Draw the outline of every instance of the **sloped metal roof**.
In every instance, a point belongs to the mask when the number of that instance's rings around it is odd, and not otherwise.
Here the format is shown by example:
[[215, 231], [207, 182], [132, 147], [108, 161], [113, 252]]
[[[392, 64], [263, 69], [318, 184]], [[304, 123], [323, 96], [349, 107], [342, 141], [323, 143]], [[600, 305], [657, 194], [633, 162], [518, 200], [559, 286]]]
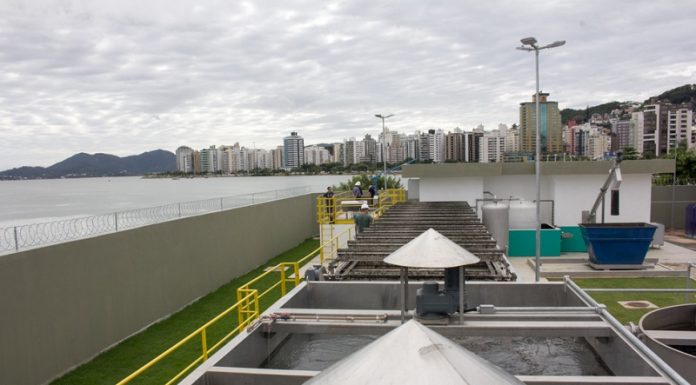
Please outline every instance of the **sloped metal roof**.
[[473, 254], [449, 239], [435, 230], [431, 228], [398, 249], [384, 259], [384, 262], [394, 265], [405, 267], [424, 268], [447, 268], [468, 265], [477, 263], [481, 260]]
[[414, 320], [413, 319], [369, 344], [365, 347], [331, 366], [304, 384], [313, 385], [360, 385], [369, 384], [392, 385], [428, 384], [449, 385], [512, 384], [519, 385], [523, 383], [514, 376]]

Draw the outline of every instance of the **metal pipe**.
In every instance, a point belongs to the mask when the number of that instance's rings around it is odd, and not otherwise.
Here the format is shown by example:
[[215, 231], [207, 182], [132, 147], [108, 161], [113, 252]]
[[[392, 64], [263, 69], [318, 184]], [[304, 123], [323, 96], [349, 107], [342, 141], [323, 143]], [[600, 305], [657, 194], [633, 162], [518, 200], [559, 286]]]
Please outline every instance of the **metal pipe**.
[[541, 249], [541, 195], [540, 191], [541, 187], [540, 144], [540, 111], [539, 72], [539, 49], [535, 48], [536, 78], [536, 95], [535, 99], [536, 105], [536, 113], [535, 117], [536, 123], [535, 164], [536, 186], [536, 216], [535, 239], [535, 282], [540, 282], [540, 267], [541, 263], [540, 259]]
[[587, 302], [589, 306], [594, 307], [598, 314], [611, 325], [613, 329], [623, 337], [632, 345], [649, 359], [672, 380], [679, 385], [691, 385], [684, 378], [666, 363], [655, 353], [644, 344], [632, 333], [626, 328], [607, 311], [605, 307], [599, 304], [578, 286], [566, 275], [564, 279], [565, 284], [577, 295]]
[[409, 282], [408, 273], [409, 275], [408, 267], [404, 267], [405, 272], [404, 277], [405, 281], [404, 300], [404, 306], [405, 314], [408, 314], [408, 302], [409, 304], [408, 287]]
[[406, 291], [405, 272], [405, 268], [401, 266], [400, 270], [401, 276], [401, 314], [400, 319], [402, 324], [405, 323], [405, 308], [406, 306], [405, 301]]
[[459, 271], [459, 322], [462, 326], [464, 321], [465, 303], [465, 295], [464, 266], [460, 266]]
[[667, 288], [584, 288], [583, 290], [587, 292], [643, 292], [652, 293], [650, 292], [659, 293], [696, 293], [696, 289], [689, 289]]

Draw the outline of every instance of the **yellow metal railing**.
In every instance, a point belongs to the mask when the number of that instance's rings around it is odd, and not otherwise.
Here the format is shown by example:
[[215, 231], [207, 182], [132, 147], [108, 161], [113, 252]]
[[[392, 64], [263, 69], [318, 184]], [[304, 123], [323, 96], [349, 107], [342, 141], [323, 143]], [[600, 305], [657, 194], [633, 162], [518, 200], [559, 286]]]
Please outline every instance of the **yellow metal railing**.
[[364, 200], [366, 201], [373, 211], [374, 215], [377, 217], [381, 216], [387, 209], [398, 203], [406, 202], [406, 191], [403, 189], [388, 189], [386, 190], [380, 190], [376, 201], [368, 197], [356, 198], [352, 196], [350, 192], [344, 192], [337, 194], [330, 198], [321, 196], [317, 197], [317, 221], [320, 225], [325, 224], [343, 224], [352, 223], [353, 219], [349, 213], [357, 210]]
[[[338, 250], [341, 237], [347, 234], [350, 239], [353, 229], [349, 228], [324, 243], [296, 262], [283, 262], [269, 269], [237, 289], [237, 302], [193, 332], [166, 350], [143, 366], [120, 381], [115, 385], [124, 385], [139, 377], [148, 370], [181, 349], [185, 345], [196, 338], [200, 338], [201, 348], [201, 354], [164, 385], [170, 385], [179, 380], [190, 371], [209, 357], [212, 353], [258, 318], [262, 310], [261, 300], [268, 296], [276, 290], [280, 288], [280, 298], [287, 293], [289, 283], [296, 287], [303, 279], [300, 275], [300, 265], [301, 267], [319, 254], [322, 266], [326, 260], [324, 250], [327, 246], [331, 248], [332, 253]], [[210, 347], [208, 342], [209, 330], [224, 318], [233, 314], [237, 312], [237, 323], [217, 342]], [[277, 276], [278, 282], [273, 283], [267, 288], [263, 285], [269, 283], [267, 278], [272, 279], [273, 273], [281, 273]], [[292, 270], [293, 277], [288, 276], [288, 269]]]

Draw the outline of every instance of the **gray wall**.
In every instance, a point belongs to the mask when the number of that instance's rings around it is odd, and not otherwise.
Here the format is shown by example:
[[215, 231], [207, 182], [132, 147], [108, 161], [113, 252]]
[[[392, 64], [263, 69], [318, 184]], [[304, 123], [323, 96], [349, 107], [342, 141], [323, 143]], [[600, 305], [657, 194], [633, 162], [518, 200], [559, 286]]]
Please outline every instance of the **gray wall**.
[[0, 257], [0, 384], [31, 385], [46, 383], [70, 368], [86, 361], [106, 348], [215, 289], [234, 278], [262, 264], [276, 255], [296, 245], [317, 232], [314, 195], [303, 196], [158, 224], [83, 240], [36, 249]]
[[[672, 199], [672, 186], [652, 186], [651, 213], [651, 221], [664, 224], [666, 228], [671, 227]], [[675, 186], [674, 225], [674, 229], [684, 229], [685, 223], [685, 209], [688, 204], [696, 204], [696, 186]]]

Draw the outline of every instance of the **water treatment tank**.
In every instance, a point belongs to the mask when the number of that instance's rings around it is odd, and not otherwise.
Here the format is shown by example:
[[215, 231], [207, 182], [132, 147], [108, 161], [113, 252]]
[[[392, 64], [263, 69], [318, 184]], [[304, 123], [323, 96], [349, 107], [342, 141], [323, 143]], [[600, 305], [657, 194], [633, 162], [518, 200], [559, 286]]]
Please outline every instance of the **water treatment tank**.
[[482, 219], [483, 223], [496, 241], [499, 248], [506, 251], [508, 244], [509, 218], [509, 207], [507, 204], [500, 202], [486, 202], [482, 208]]
[[521, 200], [519, 201], [510, 201], [509, 208], [509, 229], [532, 229], [536, 228], [536, 206], [534, 202]]

